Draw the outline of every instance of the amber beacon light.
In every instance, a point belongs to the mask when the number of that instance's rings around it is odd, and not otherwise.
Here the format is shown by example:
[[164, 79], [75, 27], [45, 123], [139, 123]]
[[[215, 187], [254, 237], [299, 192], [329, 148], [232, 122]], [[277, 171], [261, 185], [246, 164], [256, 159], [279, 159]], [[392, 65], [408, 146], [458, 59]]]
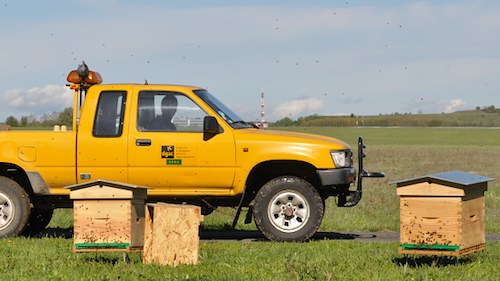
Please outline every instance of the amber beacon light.
[[85, 84], [90, 86], [92, 85], [101, 84], [102, 82], [102, 78], [100, 74], [98, 72], [89, 70], [88, 66], [86, 65], [84, 61], [83, 61], [81, 65], [79, 65], [77, 69], [70, 72], [67, 77], [67, 81], [70, 83], [75, 84]]

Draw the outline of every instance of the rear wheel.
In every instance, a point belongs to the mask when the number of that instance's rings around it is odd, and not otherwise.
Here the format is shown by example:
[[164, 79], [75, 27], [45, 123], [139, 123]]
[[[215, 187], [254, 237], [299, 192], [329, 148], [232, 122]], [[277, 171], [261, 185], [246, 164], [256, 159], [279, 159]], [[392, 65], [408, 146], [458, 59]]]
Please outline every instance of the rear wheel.
[[255, 222], [259, 230], [269, 239], [273, 241], [303, 241], [308, 239], [316, 232], [320, 225], [324, 214], [324, 202], [315, 188], [308, 182], [303, 179], [292, 176], [283, 176], [274, 179], [266, 183], [256, 195], [253, 211]]
[[19, 235], [24, 229], [28, 221], [30, 214], [30, 202], [29, 197], [25, 191], [17, 182], [5, 177], [0, 177], [0, 237], [15, 236]]

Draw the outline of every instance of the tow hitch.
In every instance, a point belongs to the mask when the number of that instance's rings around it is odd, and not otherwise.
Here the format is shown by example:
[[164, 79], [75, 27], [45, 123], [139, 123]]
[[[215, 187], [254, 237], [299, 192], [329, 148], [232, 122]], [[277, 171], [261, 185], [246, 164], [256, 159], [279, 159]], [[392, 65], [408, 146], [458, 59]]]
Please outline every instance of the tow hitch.
[[357, 185], [356, 190], [352, 191], [348, 191], [347, 193], [341, 194], [339, 196], [338, 207], [352, 207], [358, 204], [362, 197], [362, 182], [363, 178], [381, 178], [386, 176], [383, 172], [370, 172], [365, 170], [363, 166], [363, 160], [366, 156], [363, 150], [367, 147], [363, 143], [362, 137], [358, 137], [358, 174]]

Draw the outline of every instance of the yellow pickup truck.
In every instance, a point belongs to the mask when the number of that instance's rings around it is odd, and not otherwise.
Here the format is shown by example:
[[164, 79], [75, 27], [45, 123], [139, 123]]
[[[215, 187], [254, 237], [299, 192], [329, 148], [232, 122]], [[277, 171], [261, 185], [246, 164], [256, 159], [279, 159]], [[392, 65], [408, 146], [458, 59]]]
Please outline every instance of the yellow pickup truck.
[[46, 228], [55, 208], [72, 208], [66, 186], [99, 179], [148, 187], [148, 201], [197, 204], [206, 215], [219, 206], [236, 207], [234, 226], [243, 208], [249, 208], [245, 222], [250, 222], [253, 217], [257, 227], [268, 239], [276, 241], [302, 241], [311, 237], [321, 224], [326, 198], [337, 195], [339, 207], [355, 206], [361, 198], [361, 178], [366, 177], [380, 177], [384, 174], [367, 172], [362, 168], [363, 146], [361, 137], [358, 144], [359, 170], [353, 168], [353, 154], [349, 145], [337, 139], [322, 136], [260, 129], [254, 125], [244, 121], [206, 90], [198, 87], [173, 85], [125, 84], [103, 84], [100, 75], [83, 65], [68, 74], [69, 87], [74, 88], [73, 125], [68, 130], [46, 131], [0, 131], [0, 237], [13, 236]]

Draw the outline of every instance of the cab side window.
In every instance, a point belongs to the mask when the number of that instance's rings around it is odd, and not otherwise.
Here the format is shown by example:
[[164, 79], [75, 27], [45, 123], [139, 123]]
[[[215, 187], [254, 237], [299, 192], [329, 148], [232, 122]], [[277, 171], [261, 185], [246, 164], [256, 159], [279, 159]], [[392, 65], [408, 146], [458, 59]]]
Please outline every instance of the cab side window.
[[148, 90], [139, 92], [137, 119], [137, 127], [138, 131], [165, 132], [203, 132], [203, 119], [207, 115], [199, 106], [186, 96], [180, 93], [165, 91], [152, 91]]
[[100, 95], [94, 120], [93, 133], [93, 137], [119, 137], [122, 135], [124, 115], [126, 96], [126, 92], [122, 91], [103, 91]]

